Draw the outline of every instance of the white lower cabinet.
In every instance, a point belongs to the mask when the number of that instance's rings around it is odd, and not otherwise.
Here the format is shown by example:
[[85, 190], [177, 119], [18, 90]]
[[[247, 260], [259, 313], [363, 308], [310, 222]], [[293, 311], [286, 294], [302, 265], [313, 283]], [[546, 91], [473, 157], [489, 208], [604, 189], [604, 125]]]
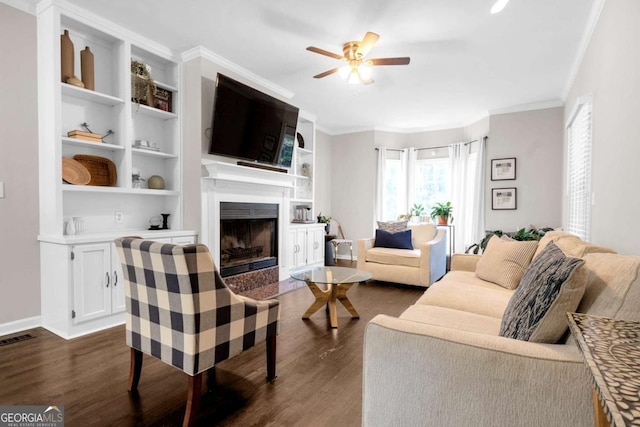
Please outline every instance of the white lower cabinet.
[[[46, 239], [41, 237], [41, 302], [42, 326], [64, 338], [71, 338], [122, 324], [125, 319], [125, 283], [121, 263], [113, 241], [118, 236], [110, 236], [99, 239], [93, 239], [81, 236]], [[134, 233], [145, 238], [179, 244], [188, 244], [196, 242], [195, 232], [174, 232], [160, 234]]]
[[288, 266], [290, 270], [306, 267], [322, 266], [324, 263], [324, 224], [291, 224], [289, 230], [288, 236], [289, 236], [287, 249], [288, 257]]
[[76, 324], [111, 315], [125, 310], [124, 285], [122, 278], [122, 270], [119, 258], [113, 243], [98, 243], [70, 246], [73, 272], [72, 280], [73, 286], [74, 308], [72, 312], [72, 318]]

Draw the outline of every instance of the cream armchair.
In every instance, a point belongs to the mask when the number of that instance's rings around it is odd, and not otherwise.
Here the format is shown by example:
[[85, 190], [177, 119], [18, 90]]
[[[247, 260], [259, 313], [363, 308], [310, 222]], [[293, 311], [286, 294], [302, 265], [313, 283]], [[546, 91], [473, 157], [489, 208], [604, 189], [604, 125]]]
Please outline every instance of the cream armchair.
[[375, 280], [406, 284], [424, 287], [428, 287], [443, 276], [446, 272], [446, 230], [437, 228], [434, 224], [410, 224], [409, 227], [412, 231], [412, 241], [414, 250], [374, 247], [375, 238], [361, 239], [357, 241], [357, 268], [370, 272]]

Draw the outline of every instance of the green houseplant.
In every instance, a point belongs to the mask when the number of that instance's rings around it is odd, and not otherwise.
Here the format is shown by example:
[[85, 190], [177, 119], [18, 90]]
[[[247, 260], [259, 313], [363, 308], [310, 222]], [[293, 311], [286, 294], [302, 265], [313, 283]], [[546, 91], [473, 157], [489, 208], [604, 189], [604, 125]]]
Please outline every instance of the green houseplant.
[[317, 217], [318, 223], [324, 223], [325, 225], [325, 230], [327, 234], [330, 232], [330, 225], [331, 217], [329, 216], [324, 216], [321, 214], [320, 213]]
[[484, 251], [491, 237], [495, 235], [499, 237], [506, 235], [515, 240], [522, 241], [529, 241], [534, 240], [539, 241], [548, 231], [552, 231], [554, 228], [546, 227], [539, 229], [532, 227], [528, 229], [522, 228], [513, 233], [506, 233], [501, 230], [487, 231], [486, 235], [481, 241], [470, 246], [465, 251], [465, 253], [470, 253], [477, 254]]
[[453, 222], [452, 210], [453, 212], [453, 208], [450, 201], [445, 203], [436, 203], [433, 207], [431, 211], [431, 217], [435, 220], [437, 219], [438, 225], [448, 225], [449, 219]]

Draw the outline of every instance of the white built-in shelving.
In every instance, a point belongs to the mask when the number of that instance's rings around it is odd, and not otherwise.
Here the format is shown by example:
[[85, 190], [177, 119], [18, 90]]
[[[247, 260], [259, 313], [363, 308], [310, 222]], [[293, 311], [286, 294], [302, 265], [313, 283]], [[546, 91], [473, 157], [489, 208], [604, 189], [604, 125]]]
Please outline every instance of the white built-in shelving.
[[[64, 1], [51, 0], [38, 9], [39, 168], [40, 184], [41, 297], [43, 326], [65, 337], [76, 336], [120, 323], [124, 320], [124, 282], [112, 241], [118, 236], [133, 235], [175, 243], [196, 242], [195, 232], [182, 229], [182, 207], [181, 76], [180, 57], [170, 50], [115, 24]], [[78, 154], [98, 156], [112, 160], [118, 177], [114, 186], [67, 185], [62, 179], [62, 158]], [[66, 29], [74, 46], [74, 75], [82, 79], [80, 52], [88, 46], [95, 57], [95, 91], [61, 82], [61, 35]], [[131, 63], [134, 59], [147, 64], [157, 87], [170, 92], [171, 105], [157, 103], [142, 105], [132, 101]], [[163, 177], [166, 189], [137, 188], [132, 179], [133, 171], [146, 180], [154, 174]], [[67, 137], [69, 130], [84, 130], [85, 122], [93, 132], [104, 136], [101, 142], [91, 142]], [[149, 231], [149, 220], [162, 214], [169, 214], [169, 230]], [[65, 224], [73, 218], [81, 218], [82, 234], [66, 235]], [[145, 140], [146, 149], [134, 148], [138, 140]]]

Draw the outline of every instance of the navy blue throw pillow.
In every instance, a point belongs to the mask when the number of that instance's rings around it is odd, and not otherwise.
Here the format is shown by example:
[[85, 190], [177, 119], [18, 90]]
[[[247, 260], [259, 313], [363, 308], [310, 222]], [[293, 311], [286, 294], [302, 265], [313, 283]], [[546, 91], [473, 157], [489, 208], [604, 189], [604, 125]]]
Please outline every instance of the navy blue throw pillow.
[[402, 249], [413, 249], [412, 242], [412, 235], [410, 229], [405, 230], [394, 233], [379, 229], [376, 229], [376, 234], [375, 238], [374, 247], [380, 247]]

